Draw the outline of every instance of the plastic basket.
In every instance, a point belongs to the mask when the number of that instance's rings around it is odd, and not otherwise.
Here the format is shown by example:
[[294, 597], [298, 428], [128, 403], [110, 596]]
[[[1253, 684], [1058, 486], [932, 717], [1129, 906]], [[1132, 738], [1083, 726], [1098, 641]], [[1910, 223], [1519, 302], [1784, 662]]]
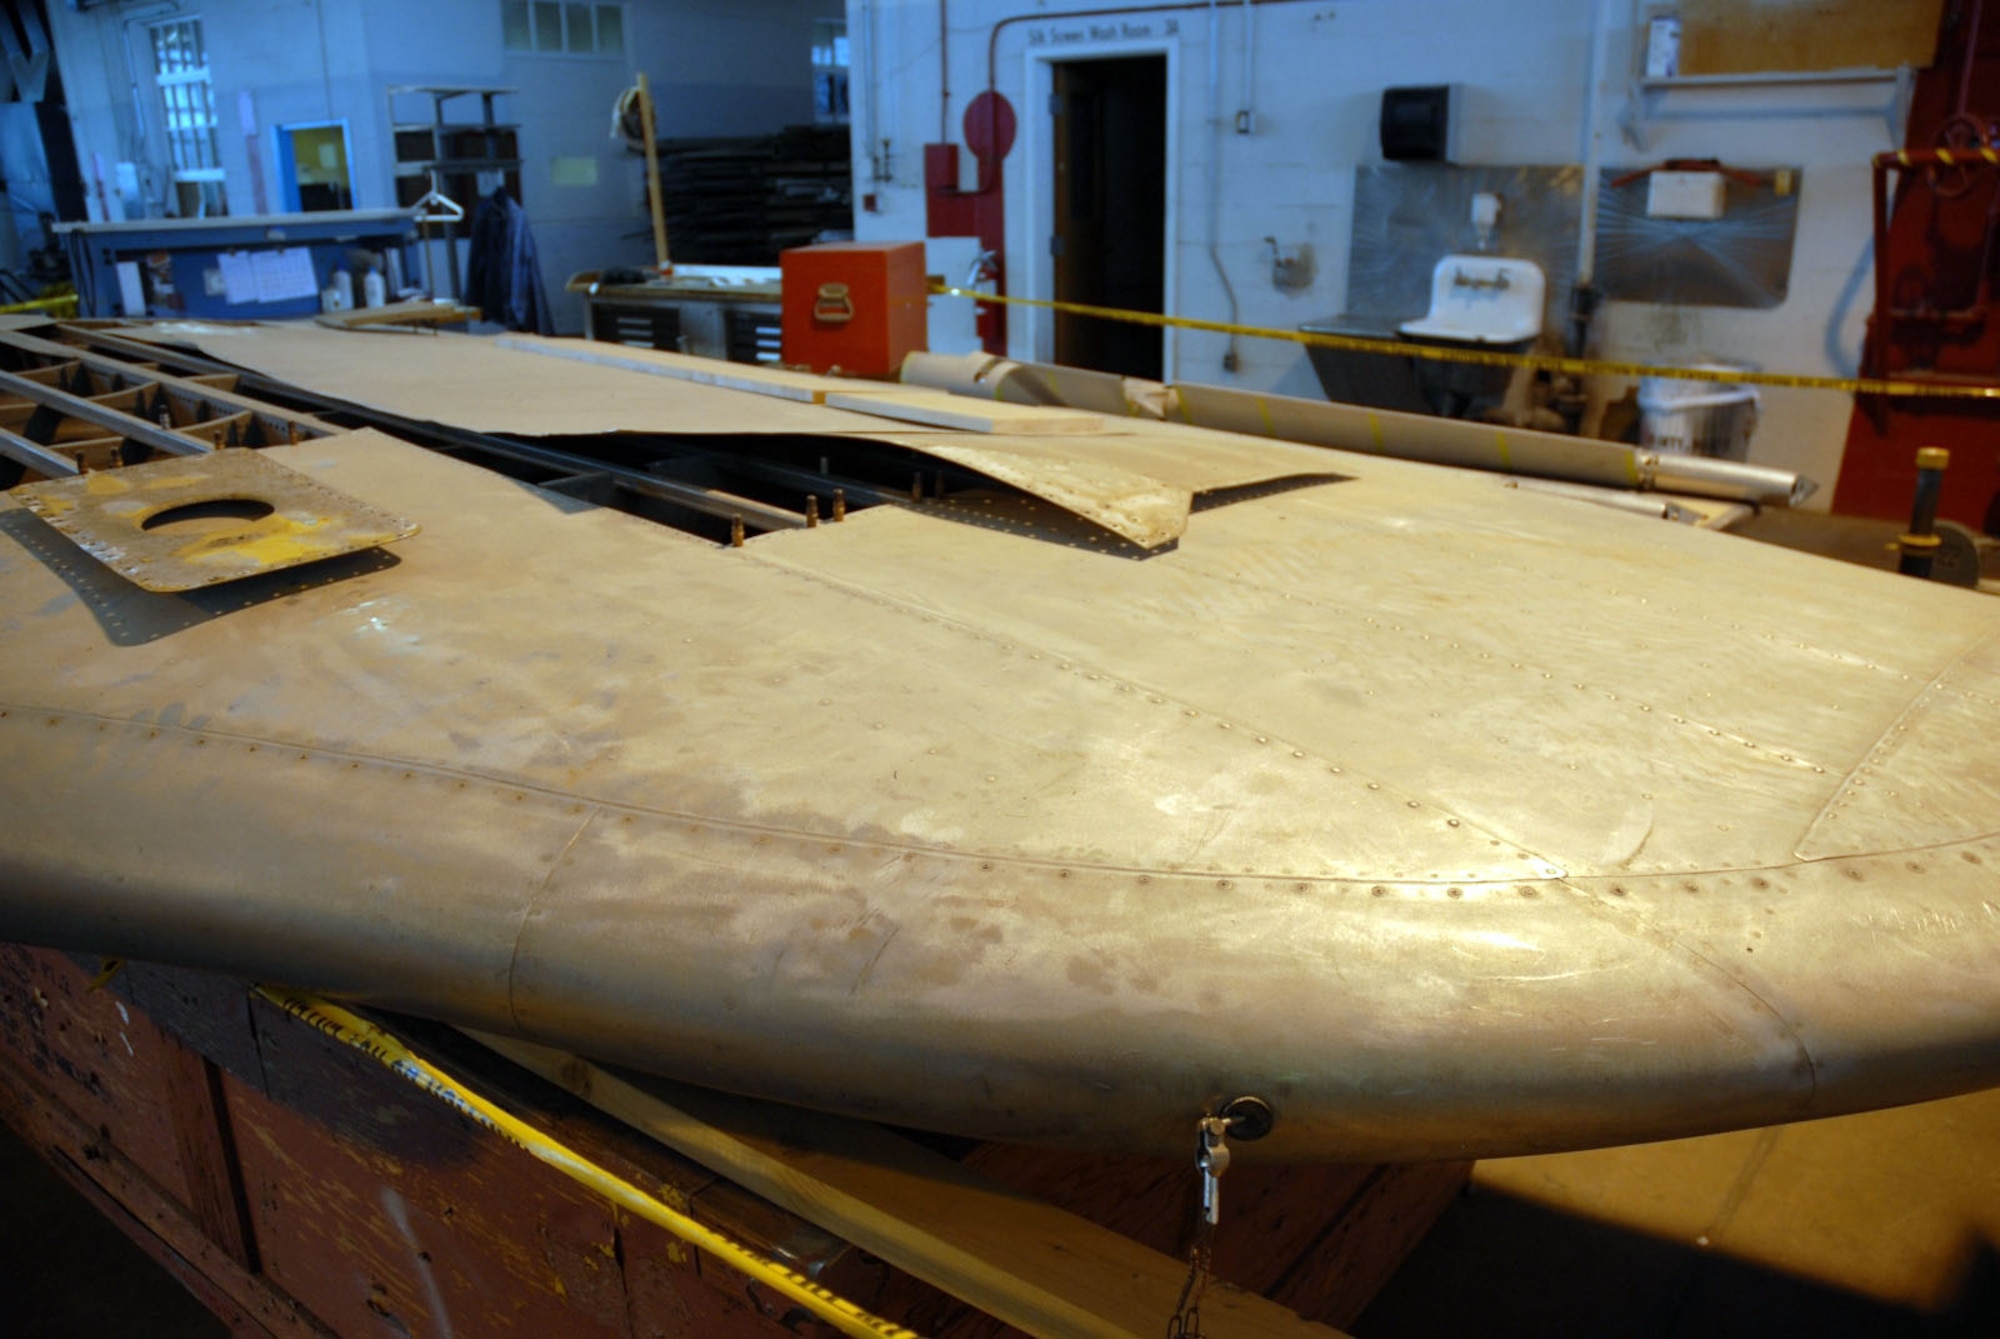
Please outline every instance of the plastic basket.
[[1688, 454], [1746, 461], [1760, 401], [1754, 388], [1724, 383], [1652, 378], [1642, 381], [1637, 400], [1641, 413], [1641, 446], [1648, 450], [1666, 454]]

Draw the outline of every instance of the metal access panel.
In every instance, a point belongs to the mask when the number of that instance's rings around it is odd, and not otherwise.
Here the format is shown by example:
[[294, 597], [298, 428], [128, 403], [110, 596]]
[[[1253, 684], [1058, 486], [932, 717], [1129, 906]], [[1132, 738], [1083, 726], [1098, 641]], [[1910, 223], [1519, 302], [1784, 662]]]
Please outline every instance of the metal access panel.
[[12, 492], [27, 508], [99, 560], [148, 591], [188, 591], [379, 546], [416, 534], [417, 524], [389, 514], [250, 450], [224, 450], [21, 486]]

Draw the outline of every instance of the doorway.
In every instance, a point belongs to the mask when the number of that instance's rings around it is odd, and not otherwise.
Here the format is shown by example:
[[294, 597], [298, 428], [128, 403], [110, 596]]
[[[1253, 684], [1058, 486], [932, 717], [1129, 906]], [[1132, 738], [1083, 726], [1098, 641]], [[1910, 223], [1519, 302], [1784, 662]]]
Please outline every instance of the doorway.
[[287, 212], [316, 212], [353, 209], [346, 121], [340, 121], [280, 125], [276, 130], [281, 206]]
[[[1167, 56], [1159, 54], [1054, 63], [1051, 105], [1054, 153], [1053, 230], [1051, 241], [1055, 300], [1155, 313], [1164, 311], [1167, 160]], [[1061, 364], [1156, 380], [1162, 378], [1162, 333], [1158, 328], [1058, 312], [1054, 321], [1054, 357]]]

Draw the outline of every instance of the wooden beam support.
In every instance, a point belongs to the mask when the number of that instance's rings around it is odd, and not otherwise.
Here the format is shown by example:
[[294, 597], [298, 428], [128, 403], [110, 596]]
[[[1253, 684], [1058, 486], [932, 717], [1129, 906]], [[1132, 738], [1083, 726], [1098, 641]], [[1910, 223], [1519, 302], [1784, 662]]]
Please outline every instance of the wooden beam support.
[[[649, 1079], [643, 1088], [575, 1056], [531, 1043], [470, 1032], [485, 1045], [646, 1135], [995, 1318], [1029, 1332], [1115, 1339], [1159, 1334], [1173, 1314], [1188, 1265], [1071, 1214], [1013, 1192], [882, 1127]], [[1338, 1331], [1306, 1321], [1276, 1303], [1224, 1285], [1212, 1285], [1201, 1302], [1202, 1332], [1216, 1339], [1332, 1339]]]

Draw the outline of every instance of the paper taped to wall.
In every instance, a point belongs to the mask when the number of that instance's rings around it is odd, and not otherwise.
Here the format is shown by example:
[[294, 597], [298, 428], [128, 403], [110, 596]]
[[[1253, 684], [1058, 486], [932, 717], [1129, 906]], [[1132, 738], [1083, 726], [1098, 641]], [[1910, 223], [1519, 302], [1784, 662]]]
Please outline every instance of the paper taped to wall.
[[309, 248], [300, 247], [254, 252], [251, 257], [255, 286], [255, 301], [262, 303], [278, 302], [317, 296], [319, 289]]

